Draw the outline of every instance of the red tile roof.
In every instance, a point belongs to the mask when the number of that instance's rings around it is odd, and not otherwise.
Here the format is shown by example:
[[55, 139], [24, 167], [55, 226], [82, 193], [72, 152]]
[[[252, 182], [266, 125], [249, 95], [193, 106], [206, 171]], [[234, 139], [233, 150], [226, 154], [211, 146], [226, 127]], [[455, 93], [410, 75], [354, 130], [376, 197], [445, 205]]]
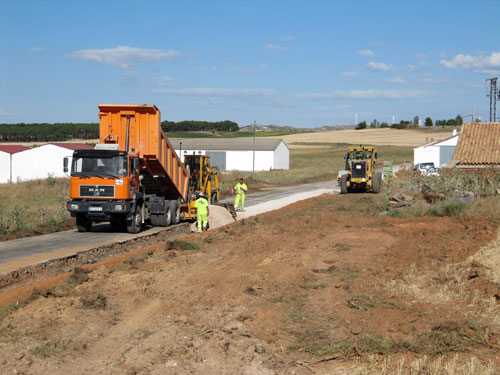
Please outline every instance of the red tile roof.
[[72, 150], [93, 149], [94, 147], [92, 146], [87, 144], [77, 143], [50, 143], [50, 144]]
[[460, 165], [500, 165], [500, 123], [488, 123], [483, 122], [479, 123], [463, 123], [458, 143], [453, 158], [460, 161]]
[[7, 153], [12, 154], [29, 149], [29, 147], [21, 145], [0, 145], [0, 152], [4, 152]]

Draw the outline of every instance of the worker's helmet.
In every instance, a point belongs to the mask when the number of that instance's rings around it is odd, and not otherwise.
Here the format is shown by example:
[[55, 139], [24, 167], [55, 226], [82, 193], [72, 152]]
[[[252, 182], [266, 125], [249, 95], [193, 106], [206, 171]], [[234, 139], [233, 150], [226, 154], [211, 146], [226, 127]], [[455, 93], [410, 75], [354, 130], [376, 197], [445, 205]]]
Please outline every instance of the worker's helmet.
[[198, 197], [203, 197], [204, 198], [205, 197], [205, 193], [203, 192], [198, 192], [197, 196], [198, 194]]

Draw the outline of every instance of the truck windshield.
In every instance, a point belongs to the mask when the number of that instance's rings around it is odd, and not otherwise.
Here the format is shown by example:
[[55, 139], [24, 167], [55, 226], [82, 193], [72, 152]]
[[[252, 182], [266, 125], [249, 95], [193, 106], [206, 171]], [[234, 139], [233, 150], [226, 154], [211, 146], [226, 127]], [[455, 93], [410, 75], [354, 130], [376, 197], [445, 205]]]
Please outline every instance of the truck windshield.
[[127, 156], [121, 156], [107, 157], [74, 157], [72, 163], [72, 176], [90, 176], [115, 177], [119, 178], [126, 177], [128, 169]]

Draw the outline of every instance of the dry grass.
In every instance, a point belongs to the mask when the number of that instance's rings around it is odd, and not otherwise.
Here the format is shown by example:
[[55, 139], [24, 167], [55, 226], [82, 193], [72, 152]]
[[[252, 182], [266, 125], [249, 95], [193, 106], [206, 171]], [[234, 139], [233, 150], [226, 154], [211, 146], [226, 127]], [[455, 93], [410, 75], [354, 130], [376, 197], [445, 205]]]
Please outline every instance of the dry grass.
[[66, 209], [65, 204], [69, 197], [69, 180], [63, 178], [59, 179], [51, 178], [17, 183], [0, 184], [0, 234], [4, 234], [8, 232], [22, 232], [31, 231], [46, 227], [54, 227], [66, 222], [71, 218]]
[[486, 267], [489, 271], [486, 276], [491, 281], [495, 283], [500, 284], [500, 230], [498, 233], [497, 239], [491, 243], [481, 249], [469, 259], [469, 262], [475, 262], [480, 264]]
[[339, 143], [381, 145], [408, 146], [417, 147], [432, 141], [442, 140], [452, 136], [452, 129], [394, 129], [384, 128], [382, 129], [371, 129], [357, 130], [351, 129], [336, 131], [292, 134], [280, 137], [288, 144], [290, 148], [300, 148], [307, 147], [299, 143]]
[[339, 369], [329, 373], [335, 375], [351, 374], [354, 375], [450, 375], [496, 375], [500, 374], [500, 368], [491, 363], [486, 363], [474, 357], [469, 358], [466, 360], [459, 360], [458, 355], [451, 358], [440, 356], [431, 358], [426, 356], [411, 360], [406, 359], [405, 357], [399, 358], [389, 356], [369, 355], [367, 363], [354, 363], [351, 367]]

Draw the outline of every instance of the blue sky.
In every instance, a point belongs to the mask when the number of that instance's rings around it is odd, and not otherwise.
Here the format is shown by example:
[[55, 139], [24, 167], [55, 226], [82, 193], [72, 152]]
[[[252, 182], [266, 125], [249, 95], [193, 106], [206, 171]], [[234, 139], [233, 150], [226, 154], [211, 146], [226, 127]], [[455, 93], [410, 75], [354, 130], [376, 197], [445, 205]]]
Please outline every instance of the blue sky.
[[476, 116], [489, 120], [488, 85], [484, 79], [500, 76], [500, 53], [499, 30], [500, 0], [454, 1], [202, 1], [28, 1], [0, 0], [0, 123], [35, 122], [97, 122], [97, 104], [155, 104], [161, 109], [163, 120], [234, 120], [241, 126], [253, 123], [311, 127], [324, 125], [353, 124], [357, 113], [358, 121], [387, 121], [430, 117], [439, 119], [470, 115], [474, 105]]

